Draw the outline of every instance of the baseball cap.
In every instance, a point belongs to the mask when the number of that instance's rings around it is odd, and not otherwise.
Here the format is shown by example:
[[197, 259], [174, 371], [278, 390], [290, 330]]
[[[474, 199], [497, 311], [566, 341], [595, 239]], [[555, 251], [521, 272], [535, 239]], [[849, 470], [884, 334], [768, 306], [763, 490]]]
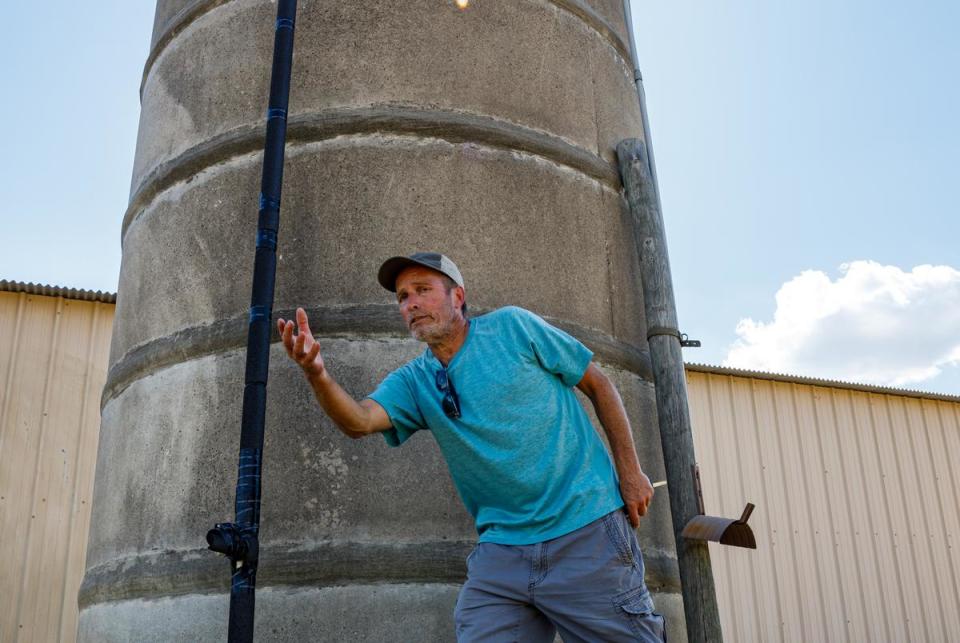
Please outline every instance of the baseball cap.
[[453, 261], [443, 254], [431, 252], [418, 252], [407, 257], [397, 256], [387, 259], [381, 266], [378, 272], [378, 281], [386, 289], [392, 292], [396, 292], [396, 279], [400, 272], [409, 266], [420, 265], [437, 271], [449, 277], [460, 287], [464, 287], [462, 275]]

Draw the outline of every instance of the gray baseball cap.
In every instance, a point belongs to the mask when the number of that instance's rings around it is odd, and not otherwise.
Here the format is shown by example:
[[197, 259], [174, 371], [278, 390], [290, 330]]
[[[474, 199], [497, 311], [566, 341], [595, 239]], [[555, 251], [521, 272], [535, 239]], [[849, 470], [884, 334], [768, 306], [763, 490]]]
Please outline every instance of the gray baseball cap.
[[381, 266], [378, 272], [378, 281], [386, 289], [392, 292], [396, 292], [396, 279], [400, 272], [409, 266], [420, 265], [437, 271], [449, 277], [460, 287], [464, 287], [464, 282], [461, 273], [453, 261], [443, 254], [430, 252], [420, 252], [412, 254], [408, 257], [398, 256], [387, 259]]

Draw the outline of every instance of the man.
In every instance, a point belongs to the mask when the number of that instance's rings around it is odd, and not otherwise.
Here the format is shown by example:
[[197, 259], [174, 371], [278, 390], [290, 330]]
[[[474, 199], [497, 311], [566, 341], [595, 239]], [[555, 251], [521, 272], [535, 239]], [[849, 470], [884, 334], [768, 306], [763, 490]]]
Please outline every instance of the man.
[[[455, 614], [458, 641], [552, 641], [557, 630], [566, 642], [663, 641], [663, 618], [656, 613], [644, 582], [642, 556], [634, 532], [653, 497], [653, 488], [639, 466], [626, 413], [616, 389], [591, 360], [593, 354], [577, 340], [522, 308], [506, 307], [474, 319], [467, 319], [463, 277], [453, 262], [441, 253], [419, 253], [387, 260], [377, 273], [381, 286], [396, 293], [401, 315], [414, 338], [427, 344], [425, 352], [387, 376], [374, 392], [358, 403], [337, 384], [326, 369], [304, 311], [297, 309], [297, 335], [292, 321], [278, 320], [278, 329], [289, 356], [301, 366], [322, 408], [345, 434], [355, 439], [381, 431], [390, 446], [398, 446], [417, 430], [430, 430], [439, 444], [461, 498], [475, 520], [480, 542], [468, 558], [468, 578], [460, 593]], [[575, 385], [590, 399], [608, 437], [616, 468], [572, 390]]]

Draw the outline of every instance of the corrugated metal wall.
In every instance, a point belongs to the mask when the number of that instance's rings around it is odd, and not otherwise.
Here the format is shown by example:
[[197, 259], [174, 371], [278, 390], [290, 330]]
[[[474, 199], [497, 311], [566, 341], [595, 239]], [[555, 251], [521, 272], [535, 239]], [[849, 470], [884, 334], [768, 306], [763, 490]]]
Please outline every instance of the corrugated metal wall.
[[747, 500], [758, 505], [750, 521], [758, 541], [757, 551], [710, 545], [725, 640], [741, 642], [756, 641], [960, 641], [960, 426], [959, 403], [688, 370], [689, 398], [707, 514], [738, 517]]
[[114, 304], [0, 291], [0, 546], [0, 641], [72, 641], [75, 637], [77, 614], [77, 593], [83, 572], [100, 417], [99, 401], [106, 374]]

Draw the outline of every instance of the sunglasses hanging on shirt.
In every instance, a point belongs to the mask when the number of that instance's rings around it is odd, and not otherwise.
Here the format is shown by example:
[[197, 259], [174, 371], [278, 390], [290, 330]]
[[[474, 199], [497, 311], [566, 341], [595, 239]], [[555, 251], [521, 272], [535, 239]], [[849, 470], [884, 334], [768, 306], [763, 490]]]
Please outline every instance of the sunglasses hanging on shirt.
[[461, 415], [458, 397], [445, 367], [436, 372], [436, 385], [438, 390], [444, 394], [442, 401], [442, 407], [446, 416], [453, 419], [459, 418]]

